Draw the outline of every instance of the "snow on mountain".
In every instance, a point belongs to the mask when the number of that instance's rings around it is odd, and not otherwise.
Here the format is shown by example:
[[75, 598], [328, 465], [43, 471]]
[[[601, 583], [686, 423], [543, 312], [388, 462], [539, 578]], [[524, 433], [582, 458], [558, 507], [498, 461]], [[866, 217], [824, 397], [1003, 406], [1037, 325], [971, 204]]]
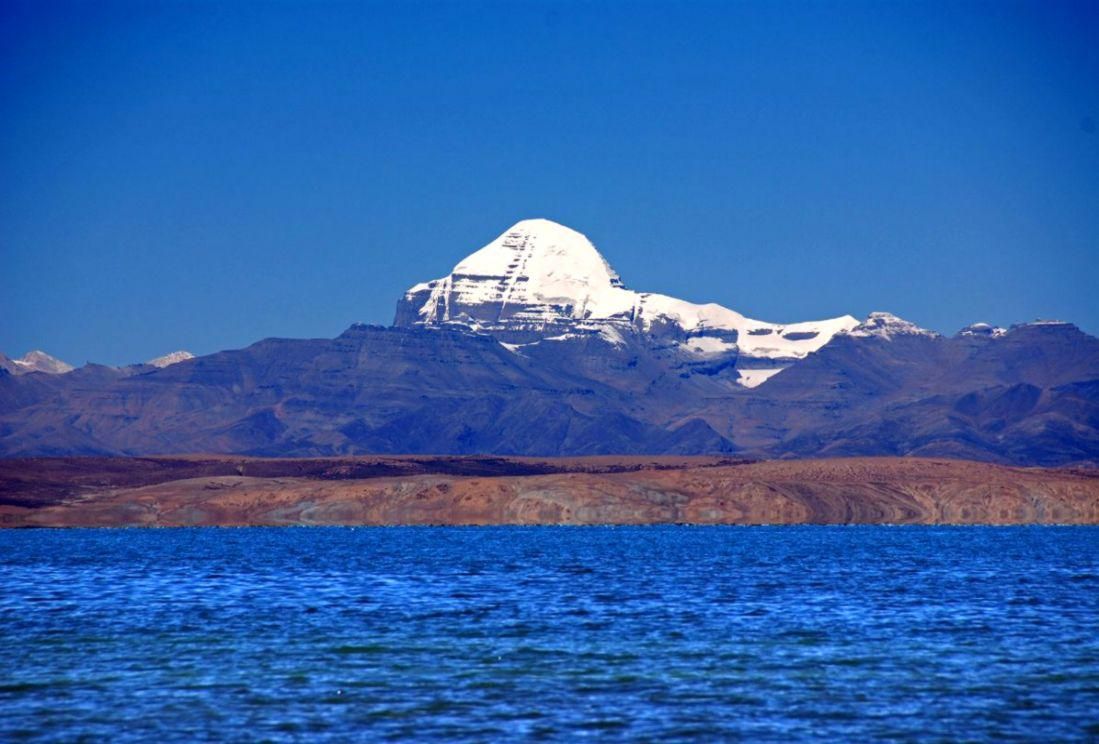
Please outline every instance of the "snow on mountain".
[[162, 368], [184, 361], [194, 358], [195, 355], [188, 351], [182, 350], [178, 350], [162, 356], [149, 360], [146, 364], [160, 368]]
[[779, 324], [753, 320], [718, 304], [696, 304], [663, 295], [630, 290], [585, 235], [547, 219], [531, 219], [518, 222], [487, 245], [459, 262], [448, 276], [411, 287], [399, 303], [395, 325], [454, 326], [491, 334], [511, 346], [599, 333], [613, 343], [631, 332], [671, 338], [685, 353], [701, 357], [734, 354], [752, 358], [797, 360], [820, 348], [837, 333], [855, 328], [859, 322], [851, 316], [791, 324]]
[[920, 327], [913, 323], [887, 312], [871, 312], [866, 319], [852, 328], [843, 331], [850, 336], [863, 338], [876, 337], [891, 340], [898, 336], [920, 336], [932, 338], [939, 337], [937, 333]]
[[22, 374], [34, 372], [40, 372], [48, 374], [63, 374], [74, 370], [73, 366], [40, 350], [35, 350], [29, 352], [19, 359], [10, 360], [14, 367], [12, 371], [16, 374]]
[[980, 322], [971, 324], [960, 330], [957, 335], [964, 337], [984, 337], [997, 338], [1002, 336], [1007, 333], [1006, 329], [999, 327], [995, 327], [987, 323]]
[[1042, 327], [1075, 327], [1075, 325], [1067, 321], [1052, 319], [1036, 319], [1036, 320], [1013, 325], [1012, 328], [1031, 327], [1037, 326]]
[[739, 377], [738, 381], [742, 386], [752, 388], [757, 387], [765, 382], [778, 373], [783, 371], [787, 367], [780, 367], [776, 368], [764, 368], [738, 369]]

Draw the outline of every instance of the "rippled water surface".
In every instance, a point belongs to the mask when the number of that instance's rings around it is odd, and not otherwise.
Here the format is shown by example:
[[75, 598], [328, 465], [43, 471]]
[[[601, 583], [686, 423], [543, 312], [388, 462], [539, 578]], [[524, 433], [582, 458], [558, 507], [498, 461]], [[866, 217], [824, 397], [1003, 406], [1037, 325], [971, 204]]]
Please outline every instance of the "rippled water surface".
[[537, 738], [824, 740], [880, 739], [1095, 740], [1099, 735], [1099, 532], [1097, 528], [468, 528], [0, 531], [0, 739], [187, 740], [342, 740], [351, 737], [453, 740]]

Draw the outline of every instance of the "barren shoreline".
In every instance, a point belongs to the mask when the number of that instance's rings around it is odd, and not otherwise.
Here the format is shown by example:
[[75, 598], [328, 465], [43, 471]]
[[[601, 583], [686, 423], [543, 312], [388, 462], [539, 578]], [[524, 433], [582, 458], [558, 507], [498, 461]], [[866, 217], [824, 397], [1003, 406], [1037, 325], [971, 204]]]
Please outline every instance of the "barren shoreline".
[[959, 460], [903, 458], [865, 458], [752, 462], [720, 457], [638, 457], [530, 458], [447, 456], [269, 459], [214, 456], [136, 458], [45, 458], [0, 460], [0, 527], [115, 527], [329, 525], [744, 524], [1099, 524], [1099, 472], [1085, 470], [1013, 468]]

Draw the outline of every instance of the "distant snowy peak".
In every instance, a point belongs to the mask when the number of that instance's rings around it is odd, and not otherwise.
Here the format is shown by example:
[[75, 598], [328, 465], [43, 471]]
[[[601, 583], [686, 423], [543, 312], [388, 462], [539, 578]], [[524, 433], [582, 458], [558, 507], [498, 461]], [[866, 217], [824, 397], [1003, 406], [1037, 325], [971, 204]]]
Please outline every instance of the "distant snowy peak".
[[1070, 322], [1066, 321], [1051, 319], [1035, 319], [1037, 320], [1012, 325], [1010, 330], [1014, 330], [1019, 328], [1036, 327], [1066, 329], [1078, 329], [1076, 325]]
[[871, 312], [865, 320], [846, 332], [850, 336], [863, 338], [872, 337], [891, 339], [901, 336], [918, 336], [936, 338], [939, 334], [920, 327], [913, 323], [887, 312]]
[[999, 338], [1007, 333], [1005, 328], [993, 326], [987, 323], [979, 322], [967, 326], [959, 331], [957, 335], [963, 337], [976, 337]]
[[11, 360], [12, 370], [15, 374], [38, 372], [49, 374], [63, 374], [74, 370], [73, 366], [40, 350], [35, 350], [25, 354], [22, 358]]
[[1006, 329], [1002, 327], [988, 323], [973, 323], [965, 326], [962, 330], [957, 332], [957, 337], [988, 338], [1001, 338], [1019, 331], [1032, 330], [1060, 332], [1068, 331], [1076, 333], [1082, 333], [1075, 324], [1060, 320], [1036, 320], [1026, 323], [1015, 323]]
[[149, 360], [146, 364], [156, 367], [162, 368], [194, 358], [195, 355], [188, 351], [180, 350]]
[[613, 344], [625, 343], [630, 334], [648, 334], [667, 338], [688, 354], [705, 357], [737, 354], [755, 358], [798, 360], [827, 343], [836, 333], [854, 328], [859, 322], [851, 316], [793, 324], [776, 324], [753, 320], [718, 304], [695, 304], [667, 296], [630, 290], [585, 235], [545, 218], [520, 221], [484, 247], [459, 262], [449, 276], [412, 286], [397, 305], [396, 326], [458, 326], [493, 335], [513, 349], [527, 344], [596, 334]]

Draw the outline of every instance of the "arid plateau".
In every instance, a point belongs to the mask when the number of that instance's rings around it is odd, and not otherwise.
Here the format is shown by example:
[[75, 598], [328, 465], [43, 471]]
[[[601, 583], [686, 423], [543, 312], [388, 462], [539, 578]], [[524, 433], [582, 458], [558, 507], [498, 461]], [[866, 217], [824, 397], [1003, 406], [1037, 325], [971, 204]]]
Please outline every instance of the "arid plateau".
[[192, 456], [153, 458], [45, 458], [0, 460], [0, 527], [141, 527], [319, 525], [414, 525], [777, 524], [1099, 524], [1099, 470], [1077, 468], [1019, 468], [957, 460], [910, 458], [854, 458], [752, 462], [720, 457], [604, 457], [570, 458], [438, 457], [363, 457], [288, 459]]

